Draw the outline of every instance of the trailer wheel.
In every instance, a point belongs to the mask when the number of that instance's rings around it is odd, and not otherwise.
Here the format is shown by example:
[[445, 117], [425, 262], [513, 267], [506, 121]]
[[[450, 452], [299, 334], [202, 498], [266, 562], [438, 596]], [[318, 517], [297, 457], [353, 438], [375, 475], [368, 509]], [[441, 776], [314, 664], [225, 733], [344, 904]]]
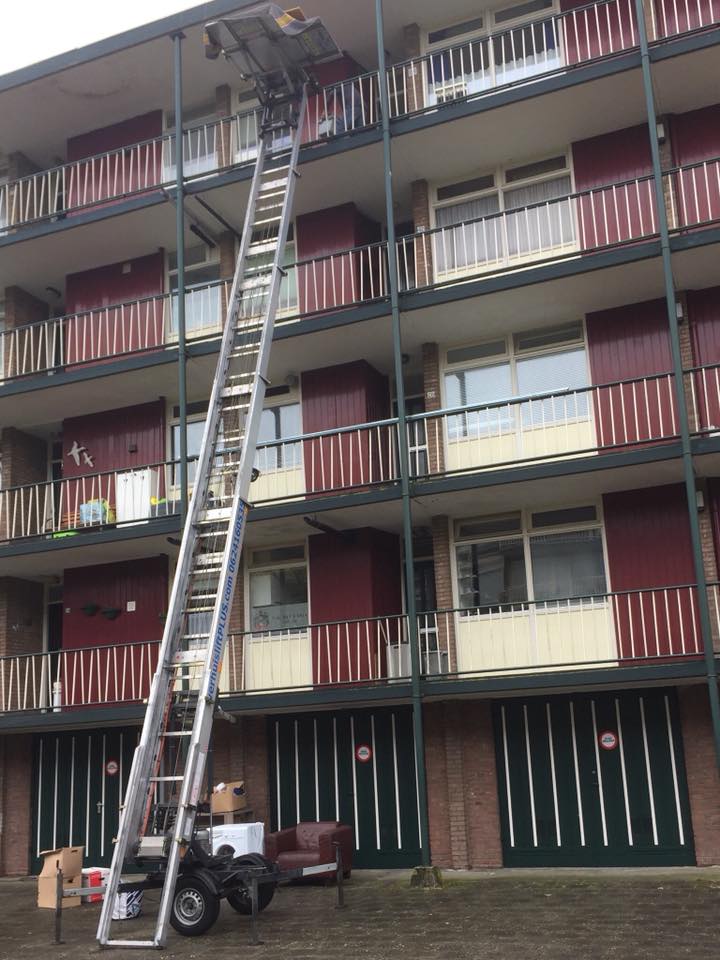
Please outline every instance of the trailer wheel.
[[[227, 895], [227, 900], [230, 906], [238, 913], [249, 916], [252, 912], [251, 896], [249, 886], [231, 891]], [[273, 881], [258, 884], [258, 912], [262, 911], [269, 905], [273, 898], [277, 884]], [[258, 866], [265, 866], [271, 869], [275, 866], [273, 862], [259, 854], [249, 854], [237, 859], [234, 863]]]
[[191, 874], [179, 877], [176, 885], [170, 920], [174, 929], [183, 936], [199, 936], [206, 932], [216, 921], [220, 910], [219, 898], [206, 881]]

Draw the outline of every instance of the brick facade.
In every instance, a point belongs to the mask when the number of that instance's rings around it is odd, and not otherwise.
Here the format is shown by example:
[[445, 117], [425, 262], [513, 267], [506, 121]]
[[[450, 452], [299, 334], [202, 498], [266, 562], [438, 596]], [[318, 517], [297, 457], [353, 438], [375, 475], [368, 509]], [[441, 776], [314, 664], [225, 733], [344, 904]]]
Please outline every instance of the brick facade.
[[[218, 161], [218, 166], [222, 168], [232, 163], [232, 125], [229, 121], [217, 126], [218, 141], [217, 145]], [[230, 117], [232, 113], [232, 92], [229, 85], [225, 84], [215, 88], [215, 114], [218, 120]]]
[[0, 876], [23, 876], [27, 874], [28, 858], [30, 850], [32, 806], [29, 802], [32, 791], [32, 738], [28, 735], [14, 734], [0, 738]]
[[423, 287], [433, 283], [433, 270], [432, 253], [429, 236], [424, 231], [430, 230], [430, 211], [429, 186], [427, 180], [416, 180], [411, 183], [411, 194], [412, 214], [415, 233], [422, 235], [414, 240], [414, 279], [416, 287]]
[[[49, 315], [48, 304], [17, 286], [6, 287], [4, 293], [5, 327], [6, 331], [11, 331], [47, 320]], [[25, 331], [22, 336], [6, 337], [4, 353], [4, 376], [14, 376], [23, 371], [25, 363], [32, 367], [32, 359], [36, 356], [44, 341], [42, 334], [43, 327], [32, 331]]]
[[454, 672], [457, 668], [457, 662], [455, 640], [455, 623], [454, 616], [451, 612], [454, 606], [450, 552], [450, 543], [449, 522], [447, 516], [436, 516], [431, 519], [436, 600], [438, 611], [446, 611], [437, 614], [438, 645], [441, 650], [446, 650], [448, 654], [448, 669]]
[[680, 712], [696, 857], [698, 866], [720, 865], [720, 780], [714, 748], [708, 695], [704, 688], [688, 687], [679, 689]]
[[[442, 408], [442, 395], [440, 377], [438, 344], [425, 342], [422, 347], [423, 381], [423, 389], [425, 412], [429, 413]], [[428, 418], [425, 422], [428, 463], [429, 474], [441, 473], [445, 470], [444, 426], [443, 417]]]
[[13, 486], [43, 482], [47, 480], [47, 445], [45, 440], [31, 435], [12, 427], [5, 427], [0, 432], [1, 484], [3, 489]]
[[266, 718], [262, 717], [240, 717], [234, 725], [218, 720], [214, 726], [212, 746], [213, 750], [213, 779], [215, 783], [241, 779], [245, 781], [248, 805], [252, 812], [253, 820], [264, 822], [267, 830], [270, 826], [269, 775], [267, 748]]
[[16, 578], [0, 577], [0, 656], [11, 656], [37, 652], [43, 650], [43, 609], [44, 597], [42, 584]]
[[428, 704], [424, 709], [425, 743], [431, 855], [433, 864], [443, 867], [459, 869], [502, 866], [502, 854], [492, 718], [489, 703], [477, 701]]

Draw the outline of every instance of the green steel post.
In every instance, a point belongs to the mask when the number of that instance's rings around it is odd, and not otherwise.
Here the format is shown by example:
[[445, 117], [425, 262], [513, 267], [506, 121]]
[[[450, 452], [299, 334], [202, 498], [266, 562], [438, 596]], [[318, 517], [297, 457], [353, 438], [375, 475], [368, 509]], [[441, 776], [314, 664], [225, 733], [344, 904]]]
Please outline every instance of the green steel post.
[[180, 486], [180, 511], [181, 529], [184, 529], [188, 503], [187, 425], [186, 352], [185, 296], [185, 259], [184, 252], [185, 232], [184, 199], [183, 134], [182, 50], [183, 32], [173, 34], [174, 52], [175, 136], [176, 200], [177, 293], [178, 355], [179, 456]]
[[389, 104], [385, 58], [384, 25], [382, 0], [375, 0], [376, 26], [378, 57], [378, 75], [383, 141], [384, 176], [387, 231], [388, 279], [390, 294], [394, 363], [398, 417], [398, 441], [402, 503], [405, 585], [412, 679], [413, 724], [419, 805], [421, 859], [423, 866], [430, 865], [429, 831], [422, 708], [420, 652], [418, 643], [415, 594], [409, 466], [399, 304], [395, 230], [394, 221]]
[[694, 567], [698, 593], [698, 604], [706, 668], [716, 762], [720, 771], [720, 699], [711, 625], [711, 621], [697, 507], [695, 478], [687, 408], [684, 389], [684, 379], [680, 341], [677, 320], [675, 290], [672, 269], [670, 242], [657, 131], [657, 117], [650, 62], [643, 0], [635, 0], [635, 5], [640, 46], [642, 75], [646, 106], [661, 249], [665, 291], [679, 424], [684, 478], [689, 517]]

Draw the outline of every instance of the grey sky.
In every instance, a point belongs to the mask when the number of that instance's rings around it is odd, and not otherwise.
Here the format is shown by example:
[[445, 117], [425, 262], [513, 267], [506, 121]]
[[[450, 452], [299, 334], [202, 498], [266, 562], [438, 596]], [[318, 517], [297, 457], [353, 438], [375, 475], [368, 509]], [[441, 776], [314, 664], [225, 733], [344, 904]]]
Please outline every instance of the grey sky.
[[3, 4], [2, 27], [0, 34], [0, 75], [38, 61], [197, 5], [201, 0], [63, 0], [29, 0], [29, 2]]

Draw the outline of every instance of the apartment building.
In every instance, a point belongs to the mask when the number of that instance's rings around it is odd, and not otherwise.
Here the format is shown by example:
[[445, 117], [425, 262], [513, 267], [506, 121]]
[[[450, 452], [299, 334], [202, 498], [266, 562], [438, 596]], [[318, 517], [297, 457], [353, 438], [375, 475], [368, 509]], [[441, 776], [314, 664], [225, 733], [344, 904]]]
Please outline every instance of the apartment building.
[[[716, 670], [720, 643], [720, 87], [720, 7], [717, 0], [487, 1], [384, 0], [380, 22], [371, 1], [306, 0], [305, 13], [323, 17], [344, 55], [317, 68], [307, 119], [244, 556], [222, 676], [222, 710], [214, 731], [211, 778], [245, 780], [252, 814], [273, 829], [309, 819], [339, 819], [354, 826], [357, 866], [700, 865], [720, 862], [720, 718]], [[0, 457], [0, 873], [33, 873], [40, 849], [83, 843], [88, 864], [107, 864], [163, 628], [184, 512], [181, 491], [191, 488], [257, 144], [257, 117], [251, 91], [229, 64], [203, 57], [202, 21], [243, 7], [242, 0], [216, 1], [0, 78]]]

